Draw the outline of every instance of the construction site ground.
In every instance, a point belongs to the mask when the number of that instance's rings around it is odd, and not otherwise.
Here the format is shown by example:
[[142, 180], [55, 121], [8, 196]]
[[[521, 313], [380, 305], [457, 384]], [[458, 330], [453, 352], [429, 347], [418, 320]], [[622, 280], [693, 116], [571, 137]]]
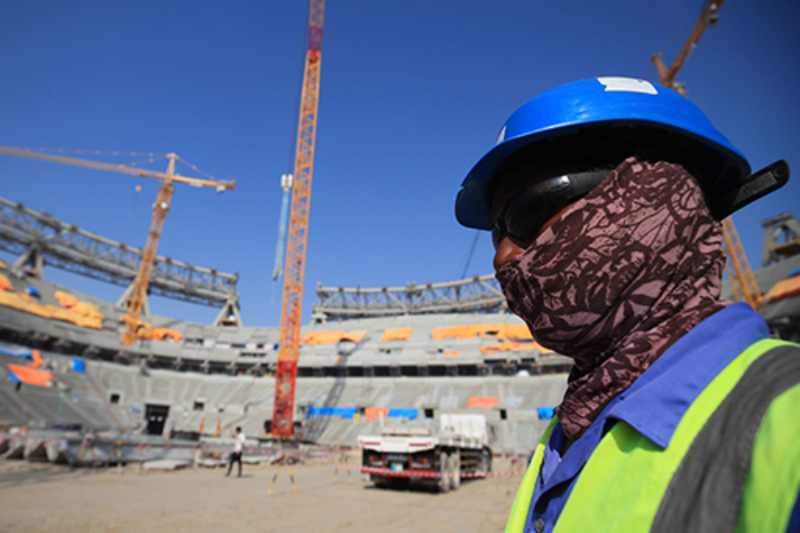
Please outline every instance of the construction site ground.
[[[226, 478], [224, 469], [191, 468], [175, 471], [144, 471], [137, 464], [118, 468], [76, 468], [46, 463], [0, 460], [0, 531], [107, 532], [153, 531], [158, 532], [191, 531], [196, 532], [228, 531], [247, 532], [362, 532], [482, 532], [503, 530], [521, 476], [500, 476], [477, 480], [463, 480], [458, 491], [441, 494], [415, 486], [405, 490], [378, 489], [357, 471], [352, 471], [352, 483], [344, 470], [339, 470], [336, 481], [332, 482], [334, 466], [318, 464], [295, 464], [293, 468], [298, 494], [294, 496], [286, 467], [281, 470], [271, 494], [267, 492], [275, 472], [275, 465], [245, 465], [243, 476]], [[496, 459], [494, 471], [499, 472], [511, 468], [508, 460]]]

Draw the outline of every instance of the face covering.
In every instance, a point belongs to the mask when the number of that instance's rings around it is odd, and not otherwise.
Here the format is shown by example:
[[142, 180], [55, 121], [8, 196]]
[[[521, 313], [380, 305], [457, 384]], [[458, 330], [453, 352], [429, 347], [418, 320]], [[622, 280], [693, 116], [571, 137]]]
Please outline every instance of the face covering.
[[652, 163], [628, 158], [588, 195], [570, 206], [516, 259], [503, 266], [496, 275], [512, 311], [524, 319], [537, 343], [575, 360], [563, 402], [555, 409], [567, 438], [578, 439], [614, 397], [631, 385], [666, 349], [704, 319], [725, 306], [718, 300], [725, 257], [721, 247], [721, 226], [711, 216], [698, 184], [682, 166], [662, 161]]

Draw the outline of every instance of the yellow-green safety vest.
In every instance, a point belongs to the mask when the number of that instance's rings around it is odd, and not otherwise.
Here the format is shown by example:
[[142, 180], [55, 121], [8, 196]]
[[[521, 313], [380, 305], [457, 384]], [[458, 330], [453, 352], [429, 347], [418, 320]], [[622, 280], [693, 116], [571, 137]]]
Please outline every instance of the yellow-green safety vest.
[[[800, 346], [767, 338], [752, 345], [726, 366], [698, 396], [681, 419], [668, 446], [663, 450], [623, 421], [619, 421], [602, 439], [584, 466], [552, 532], [632, 533], [658, 531], [689, 531], [782, 532], [786, 529], [800, 489]], [[554, 418], [542, 436], [516, 496], [505, 533], [523, 533], [537, 478], [541, 468], [545, 445], [556, 423]], [[702, 451], [704, 441], [712, 442], [725, 431], [737, 435], [735, 416], [753, 410], [753, 431], [751, 448], [743, 440], [738, 453], [747, 459], [738, 478], [734, 471], [736, 461], [724, 458], [729, 444]], [[739, 405], [731, 416], [717, 415], [713, 424], [709, 421], [724, 401], [726, 405]], [[763, 393], [765, 378], [770, 383], [784, 383], [771, 395]], [[707, 464], [716, 460], [715, 479], [704, 479]], [[732, 488], [726, 480], [740, 478], [742, 482]], [[764, 404], [763, 413], [758, 414], [758, 404]], [[749, 369], [753, 379], [743, 379]], [[718, 489], [723, 496], [714, 496]]]

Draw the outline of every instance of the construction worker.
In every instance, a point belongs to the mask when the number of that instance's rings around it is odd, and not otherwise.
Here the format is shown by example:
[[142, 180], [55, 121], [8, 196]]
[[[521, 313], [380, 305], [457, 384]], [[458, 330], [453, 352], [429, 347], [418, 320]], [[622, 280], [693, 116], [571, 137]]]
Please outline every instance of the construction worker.
[[800, 346], [770, 338], [767, 324], [746, 304], [719, 301], [723, 265], [720, 219], [779, 184], [750, 179], [750, 164], [688, 99], [667, 88], [630, 78], [595, 78], [563, 85], [537, 96], [514, 112], [503, 127], [497, 144], [469, 172], [456, 199], [456, 217], [463, 226], [492, 231], [496, 275], [511, 310], [525, 321], [538, 344], [574, 359], [565, 395], [540, 441], [516, 497], [507, 526], [507, 532], [800, 531], [800, 415]]
[[234, 439], [233, 451], [231, 453], [226, 477], [230, 476], [234, 463], [238, 463], [238, 477], [242, 477], [242, 456], [244, 447], [246, 440], [241, 427], [236, 427], [236, 433]]

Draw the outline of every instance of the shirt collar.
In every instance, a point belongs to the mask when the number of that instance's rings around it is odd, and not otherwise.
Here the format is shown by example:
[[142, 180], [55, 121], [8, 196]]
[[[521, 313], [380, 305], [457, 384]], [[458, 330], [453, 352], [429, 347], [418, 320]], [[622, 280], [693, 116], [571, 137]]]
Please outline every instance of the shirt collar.
[[707, 318], [667, 349], [656, 362], [610, 405], [603, 419], [612, 418], [624, 421], [661, 448], [667, 448], [678, 424], [689, 407], [710, 382], [733, 360], [750, 345], [769, 336], [769, 330], [764, 320], [746, 304], [739, 303], [731, 305]]

